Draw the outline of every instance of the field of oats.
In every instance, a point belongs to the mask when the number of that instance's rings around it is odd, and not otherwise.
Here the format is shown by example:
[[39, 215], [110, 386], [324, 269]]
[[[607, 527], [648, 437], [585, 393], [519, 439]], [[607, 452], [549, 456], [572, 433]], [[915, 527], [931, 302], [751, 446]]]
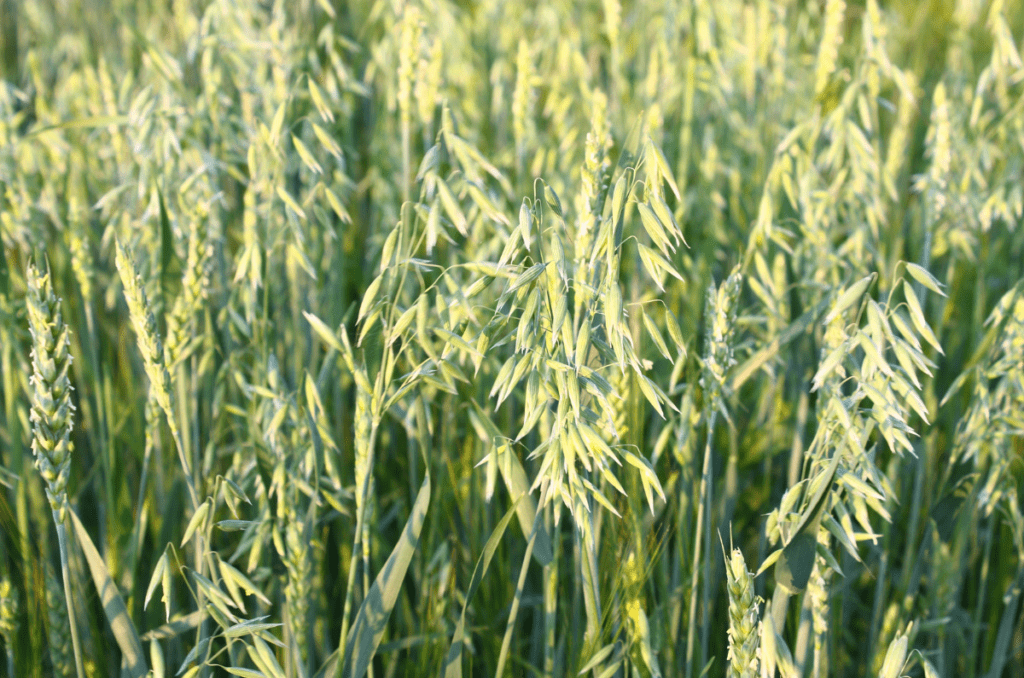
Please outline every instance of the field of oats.
[[0, 677], [559, 678], [1024, 677], [1024, 61], [1024, 5], [1016, 0], [110, 0], [0, 0]]

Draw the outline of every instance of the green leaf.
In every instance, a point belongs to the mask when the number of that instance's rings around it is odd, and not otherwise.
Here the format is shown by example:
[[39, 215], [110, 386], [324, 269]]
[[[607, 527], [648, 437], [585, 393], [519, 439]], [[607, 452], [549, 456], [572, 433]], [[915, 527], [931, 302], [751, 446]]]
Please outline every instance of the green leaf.
[[478, 559], [465, 594], [464, 602], [460, 619], [456, 627], [449, 650], [446, 657], [443, 674], [444, 678], [462, 678], [462, 654], [465, 641], [465, 618], [469, 603], [487, 572], [492, 559], [506, 530], [507, 526], [522, 500], [523, 495], [511, 505], [504, 516], [493, 531], [485, 545], [483, 552]]
[[783, 549], [775, 568], [776, 582], [783, 590], [792, 595], [798, 594], [806, 588], [813, 566], [816, 552], [817, 532], [827, 506], [827, 499], [833, 483], [841, 455], [835, 453], [829, 467], [815, 478], [811, 486], [817, 488], [803, 513], [789, 542]]
[[[159, 560], [148, 585], [144, 601], [144, 611], [148, 606], [148, 604], [158, 584], [160, 584], [168, 567], [168, 560], [166, 550]], [[165, 603], [166, 613], [165, 620], [169, 621], [169, 607], [166, 603], [168, 599], [169, 593], [165, 588], [163, 595], [163, 599]]]
[[586, 664], [582, 667], [578, 673], [578, 675], [583, 675], [592, 670], [607, 659], [615, 648], [617, 643], [613, 642], [597, 651]]
[[[470, 413], [477, 415], [474, 423], [479, 426], [477, 432], [484, 441], [494, 444], [496, 448], [493, 457], [497, 459], [497, 464], [512, 500], [517, 503], [517, 514], [524, 536], [528, 538], [532, 528], [536, 514], [536, 506], [533, 499], [529, 494], [530, 486], [527, 476], [518, 457], [507, 444], [501, 444], [495, 439], [502, 437], [500, 432], [483, 409], [476, 401], [472, 400], [475, 410]], [[534, 551], [534, 557], [542, 567], [549, 564], [553, 558], [553, 553], [550, 538], [542, 525], [538, 531]]]
[[196, 611], [182, 617], [176, 617], [176, 619], [147, 632], [140, 637], [141, 641], [146, 641], [170, 639], [191, 631], [197, 627], [207, 616], [205, 611]]
[[174, 278], [180, 278], [182, 269], [181, 261], [177, 256], [174, 246], [174, 241], [172, 229], [162, 190], [158, 186], [156, 189], [159, 207], [161, 242], [161, 257], [160, 266], [162, 291], [166, 296]]
[[343, 678], [363, 678], [376, 652], [399, 594], [402, 583], [417, 547], [430, 499], [431, 484], [429, 469], [418, 494], [401, 538], [376, 578], [360, 607], [346, 642], [344, 663], [341, 674]]
[[812, 571], [816, 554], [816, 537], [808, 532], [802, 532], [794, 537], [784, 549], [776, 564], [775, 571], [776, 583], [792, 595], [797, 595], [806, 588]]
[[166, 667], [162, 649], [158, 641], [152, 640], [150, 643], [150, 659], [153, 665], [152, 678], [165, 678], [166, 674]]
[[122, 653], [122, 669], [132, 678], [145, 678], [149, 670], [145, 659], [141, 641], [128, 613], [126, 606], [109, 574], [108, 568], [96, 548], [87, 531], [75, 512], [69, 509], [67, 513], [70, 517], [77, 539], [88, 564], [93, 581], [100, 595], [102, 605], [113, 635]]
[[75, 119], [56, 124], [34, 129], [23, 137], [27, 139], [47, 132], [74, 129], [87, 129], [105, 127], [126, 125], [128, 122], [128, 115], [104, 115], [100, 116], [93, 116]]

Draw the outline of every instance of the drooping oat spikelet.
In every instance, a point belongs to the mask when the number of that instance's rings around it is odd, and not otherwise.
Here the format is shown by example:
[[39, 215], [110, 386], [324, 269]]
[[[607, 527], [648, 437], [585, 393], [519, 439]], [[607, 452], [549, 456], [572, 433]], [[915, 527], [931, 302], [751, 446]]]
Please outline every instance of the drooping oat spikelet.
[[173, 411], [173, 396], [170, 385], [170, 377], [166, 366], [164, 353], [155, 318], [150, 310], [142, 280], [133, 262], [119, 241], [116, 241], [116, 264], [122, 283], [131, 321], [137, 335], [138, 346], [143, 358], [144, 367], [150, 382], [154, 397], [165, 413], [172, 432], [176, 431], [175, 417]]
[[839, 48], [843, 41], [843, 24], [846, 5], [844, 0], [829, 0], [825, 10], [824, 23], [815, 72], [815, 94], [820, 95], [825, 89], [837, 65]]
[[47, 610], [47, 634], [49, 650], [55, 676], [75, 676], [75, 669], [73, 647], [67, 609], [64, 599], [64, 591], [54, 572], [48, 565], [44, 571], [45, 585], [45, 599]]
[[32, 447], [37, 466], [46, 483], [46, 493], [58, 523], [63, 523], [67, 502], [67, 483], [70, 471], [72, 444], [70, 438], [73, 425], [72, 414], [75, 408], [70, 399], [71, 386], [69, 376], [71, 361], [69, 331], [62, 318], [59, 299], [54, 295], [50, 274], [41, 275], [34, 265], [29, 265], [27, 272], [28, 295], [26, 300], [33, 346], [32, 351], [33, 375], [31, 379], [31, 419], [33, 426]]
[[742, 274], [737, 266], [717, 290], [713, 281], [708, 290], [706, 308], [706, 336], [704, 364], [700, 384], [705, 390], [705, 401], [709, 412], [719, 411], [726, 372], [735, 362], [731, 340], [736, 320], [737, 304], [742, 282]]
[[729, 662], [729, 677], [734, 678], [753, 678], [759, 675], [759, 607], [760, 599], [755, 596], [753, 585], [753, 574], [748, 571], [740, 549], [733, 549], [731, 556], [726, 562], [727, 588], [729, 603], [729, 628], [728, 632], [729, 644], [728, 656]]

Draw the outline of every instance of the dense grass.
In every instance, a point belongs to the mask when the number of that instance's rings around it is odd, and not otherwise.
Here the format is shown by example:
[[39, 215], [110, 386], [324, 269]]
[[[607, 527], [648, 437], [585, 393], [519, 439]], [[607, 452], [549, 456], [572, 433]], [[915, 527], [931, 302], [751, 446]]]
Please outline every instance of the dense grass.
[[1019, 490], [1024, 472], [1024, 6], [1010, 1], [695, 0], [571, 2], [146, 0], [0, 0], [0, 639], [2, 676], [320, 676], [828, 676], [1024, 677], [1024, 518]]

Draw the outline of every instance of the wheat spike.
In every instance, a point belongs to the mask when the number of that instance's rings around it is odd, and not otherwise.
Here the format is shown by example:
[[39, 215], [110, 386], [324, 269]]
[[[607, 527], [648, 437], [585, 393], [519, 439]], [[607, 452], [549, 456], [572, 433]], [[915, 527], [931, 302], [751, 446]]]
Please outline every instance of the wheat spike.
[[0, 634], [3, 638], [8, 648], [13, 647], [17, 631], [18, 601], [17, 591], [5, 574], [0, 580]]
[[151, 387], [158, 403], [165, 413], [172, 432], [176, 432], [176, 427], [173, 409], [173, 396], [170, 386], [170, 377], [166, 366], [164, 353], [155, 318], [150, 310], [142, 280], [133, 262], [121, 243], [116, 241], [116, 264], [122, 283], [131, 321], [136, 333], [138, 345], [143, 358], [144, 368], [150, 380]]
[[73, 676], [75, 669], [72, 638], [64, 598], [64, 590], [51, 568], [48, 565], [45, 569], [45, 599], [47, 611], [47, 629], [49, 650], [55, 676]]
[[28, 294], [26, 300], [33, 346], [32, 353], [33, 375], [31, 379], [31, 388], [33, 436], [32, 447], [37, 466], [46, 483], [47, 498], [58, 522], [63, 522], [67, 503], [67, 489], [73, 445], [70, 439], [73, 423], [74, 406], [70, 398], [71, 387], [69, 373], [71, 363], [69, 331], [64, 323], [60, 309], [60, 301], [54, 294], [49, 273], [41, 275], [34, 265], [29, 265], [27, 273]]
[[727, 588], [729, 603], [729, 628], [728, 632], [729, 644], [728, 656], [729, 662], [729, 677], [734, 678], [754, 678], [759, 675], [759, 640], [760, 636], [759, 623], [759, 600], [754, 594], [752, 573], [748, 571], [740, 549], [734, 549], [726, 562]]
[[707, 323], [704, 366], [700, 384], [705, 390], [705, 402], [710, 413], [720, 410], [724, 382], [727, 370], [735, 363], [731, 341], [736, 319], [737, 303], [742, 284], [742, 275], [737, 266], [717, 290], [713, 282], [709, 287], [706, 305], [707, 311], [706, 318]]

